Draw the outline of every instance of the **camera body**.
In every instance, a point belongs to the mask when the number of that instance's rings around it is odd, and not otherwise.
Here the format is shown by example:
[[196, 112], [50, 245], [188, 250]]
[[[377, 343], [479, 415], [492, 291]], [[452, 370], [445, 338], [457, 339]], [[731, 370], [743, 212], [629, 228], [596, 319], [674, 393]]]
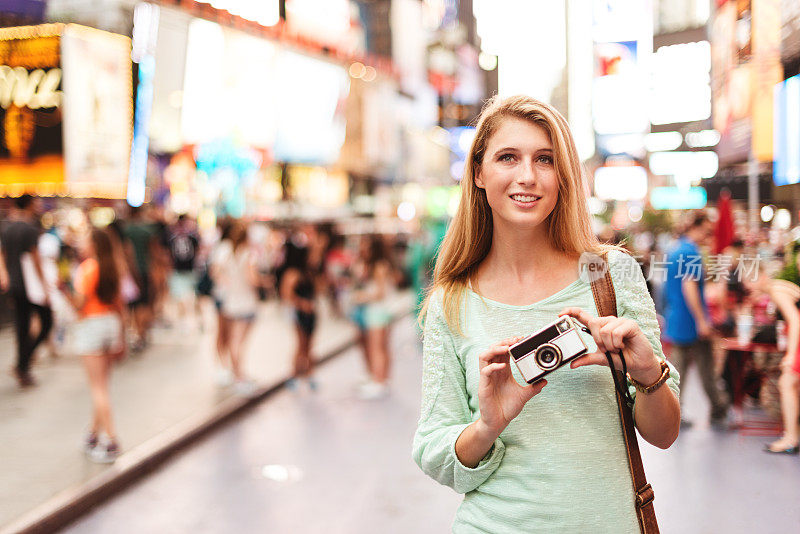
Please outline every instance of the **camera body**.
[[580, 356], [587, 353], [588, 349], [579, 332], [584, 326], [570, 316], [563, 316], [537, 332], [516, 343], [509, 348], [509, 353], [526, 382], [532, 384], [540, 380], [553, 371]]

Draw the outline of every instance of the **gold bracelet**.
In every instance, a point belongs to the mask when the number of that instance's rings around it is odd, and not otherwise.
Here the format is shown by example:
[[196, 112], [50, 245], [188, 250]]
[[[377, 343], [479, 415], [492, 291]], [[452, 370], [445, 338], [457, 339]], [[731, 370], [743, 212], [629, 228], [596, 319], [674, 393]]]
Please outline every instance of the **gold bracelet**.
[[659, 388], [666, 382], [670, 375], [670, 369], [666, 361], [662, 360], [660, 363], [662, 373], [658, 380], [652, 384], [648, 386], [645, 385], [632, 378], [628, 372], [627, 379], [633, 384], [637, 391], [645, 394], [649, 394], [655, 391]]

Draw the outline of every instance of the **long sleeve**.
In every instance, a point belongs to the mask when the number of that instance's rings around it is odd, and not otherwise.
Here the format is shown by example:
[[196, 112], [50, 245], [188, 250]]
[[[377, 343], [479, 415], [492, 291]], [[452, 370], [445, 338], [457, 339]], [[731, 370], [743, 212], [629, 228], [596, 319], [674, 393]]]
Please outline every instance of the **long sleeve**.
[[455, 453], [455, 443], [462, 431], [477, 418], [469, 407], [464, 368], [456, 353], [452, 334], [444, 318], [441, 303], [441, 297], [439, 293], [432, 295], [426, 317], [424, 331], [423, 356], [422, 403], [420, 419], [413, 443], [413, 459], [426, 474], [441, 484], [446, 485], [461, 493], [472, 491], [486, 481], [499, 465], [504, 454], [505, 447], [499, 437], [487, 455], [474, 470], [461, 464]]
[[[611, 251], [609, 258], [610, 270], [615, 289], [619, 316], [635, 320], [651, 344], [657, 357], [662, 360], [666, 359], [664, 355], [660, 340], [660, 330], [653, 301], [648, 291], [642, 270], [639, 265], [633, 257], [625, 253], [617, 251]], [[677, 370], [668, 362], [670, 369], [670, 376], [666, 383], [678, 397], [680, 380]], [[635, 401], [636, 395], [635, 387], [629, 383], [629, 390]]]

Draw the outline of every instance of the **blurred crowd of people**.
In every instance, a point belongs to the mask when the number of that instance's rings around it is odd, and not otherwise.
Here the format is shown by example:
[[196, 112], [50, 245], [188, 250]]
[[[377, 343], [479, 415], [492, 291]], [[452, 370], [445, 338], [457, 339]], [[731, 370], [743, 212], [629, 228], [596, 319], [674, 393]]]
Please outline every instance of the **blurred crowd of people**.
[[[201, 230], [191, 217], [170, 215], [156, 205], [130, 209], [96, 225], [87, 218], [60, 217], [45, 209], [40, 198], [18, 197], [0, 230], [3, 257], [0, 261], [0, 282], [13, 301], [17, 357], [12, 373], [22, 389], [37, 385], [30, 368], [36, 355], [47, 351], [53, 359], [62, 354], [80, 355], [86, 370], [93, 407], [92, 421], [84, 444], [91, 460], [110, 463], [120, 453], [109, 397], [109, 376], [113, 364], [130, 355], [138, 356], [149, 346], [154, 326], [195, 333], [207, 330], [215, 336], [217, 367], [215, 375], [217, 385], [245, 398], [259, 393], [257, 384], [246, 370], [247, 343], [263, 301], [277, 300], [294, 328], [296, 343], [290, 388], [318, 389], [314, 374], [313, 341], [322, 305], [333, 315], [348, 318], [357, 326], [365, 363], [365, 379], [354, 386], [360, 399], [378, 399], [388, 394], [391, 363], [388, 334], [393, 317], [392, 299], [398, 288], [412, 285], [411, 277], [428, 271], [412, 263], [431, 260], [429, 256], [414, 254], [403, 235], [341, 234], [333, 223], [269, 223], [221, 217], [213, 228]], [[214, 309], [216, 325], [205, 325], [203, 309]], [[415, 281], [414, 287], [424, 287], [425, 281]]]
[[[641, 232], [628, 240], [628, 248], [639, 260], [660, 317], [665, 351], [684, 382], [690, 369], [696, 368], [709, 405], [711, 427], [722, 430], [735, 429], [743, 424], [742, 408], [750, 402], [782, 422], [783, 434], [763, 449], [769, 453], [798, 454], [800, 403], [800, 284], [799, 257], [800, 246], [791, 233], [765, 229], [758, 233], [741, 232], [743, 238], [737, 238], [734, 232], [720, 232], [719, 221], [712, 221], [706, 211], [692, 212], [671, 232]], [[681, 428], [690, 428], [694, 422], [683, 418]], [[607, 240], [621, 240], [620, 235], [608, 235]]]
[[[317, 390], [312, 349], [321, 306], [357, 325], [367, 377], [356, 386], [359, 398], [376, 399], [388, 395], [391, 366], [389, 335], [393, 314], [391, 300], [398, 287], [412, 287], [421, 303], [444, 224], [418, 236], [366, 234], [342, 235], [334, 223], [269, 223], [221, 218], [213, 228], [202, 230], [192, 217], [169, 215], [156, 205], [130, 209], [101, 225], [44, 211], [41, 199], [25, 196], [16, 199], [0, 230], [0, 284], [13, 302], [17, 357], [12, 373], [23, 389], [37, 384], [30, 367], [38, 350], [56, 357], [63, 352], [82, 355], [94, 410], [84, 447], [95, 461], [112, 461], [119, 453], [108, 390], [110, 369], [129, 353], [137, 356], [148, 347], [154, 325], [198, 333], [207, 330], [215, 335], [217, 385], [243, 397], [258, 394], [257, 383], [247, 374], [247, 342], [263, 300], [279, 301], [296, 337], [290, 388]], [[787, 234], [766, 233], [720, 243], [716, 225], [704, 212], [691, 213], [671, 231], [640, 231], [628, 237], [607, 231], [600, 236], [608, 242], [621, 242], [638, 258], [661, 319], [664, 348], [683, 379], [695, 367], [710, 405], [710, 423], [717, 429], [735, 425], [730, 408], [744, 397], [782, 421], [783, 435], [764, 449], [772, 453], [798, 453], [798, 417], [800, 413], [800, 265], [800, 245]], [[204, 303], [215, 312], [216, 325], [205, 325]]]

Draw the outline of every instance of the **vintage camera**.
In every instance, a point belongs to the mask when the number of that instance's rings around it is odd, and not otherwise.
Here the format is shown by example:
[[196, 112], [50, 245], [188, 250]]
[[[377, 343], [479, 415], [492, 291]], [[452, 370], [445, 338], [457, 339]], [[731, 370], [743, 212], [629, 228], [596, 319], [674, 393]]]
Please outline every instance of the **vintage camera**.
[[563, 365], [588, 352], [588, 349], [579, 332], [580, 330], [587, 331], [586, 327], [572, 317], [564, 316], [528, 337], [511, 346], [509, 352], [517, 367], [527, 383], [533, 384]]

